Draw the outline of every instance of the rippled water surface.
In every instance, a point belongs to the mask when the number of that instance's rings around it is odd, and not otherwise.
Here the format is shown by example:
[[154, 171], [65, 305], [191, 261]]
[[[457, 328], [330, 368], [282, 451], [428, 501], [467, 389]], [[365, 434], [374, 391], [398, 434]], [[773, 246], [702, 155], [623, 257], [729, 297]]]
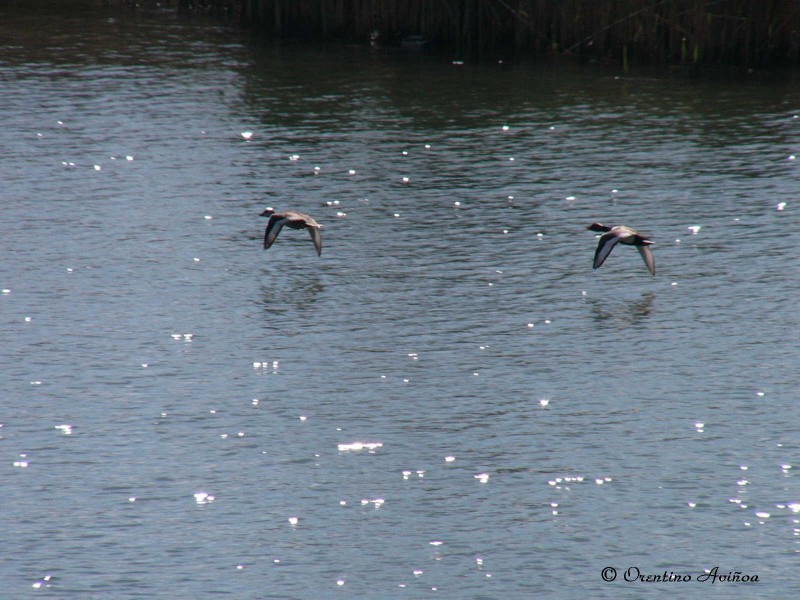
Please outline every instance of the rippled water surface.
[[[0, 336], [0, 586], [3, 597], [104, 598], [590, 598], [651, 597], [791, 598], [800, 590], [800, 484], [798, 196], [800, 86], [790, 78], [750, 79], [620, 76], [616, 71], [506, 64], [468, 65], [385, 49], [264, 45], [237, 31], [164, 13], [30, 14], [0, 9]], [[634, 226], [655, 239], [656, 276], [651, 278], [634, 248], [619, 246], [596, 272], [591, 267], [597, 237], [584, 228], [593, 221]], [[265, 206], [302, 209], [323, 224], [323, 254], [318, 259], [306, 232], [285, 229], [269, 251], [261, 248]], [[646, 574], [689, 574], [693, 582], [664, 584], [622, 581], [628, 566]], [[713, 567], [759, 578], [758, 584], [696, 581]], [[617, 581], [602, 581], [604, 567], [617, 568]]]

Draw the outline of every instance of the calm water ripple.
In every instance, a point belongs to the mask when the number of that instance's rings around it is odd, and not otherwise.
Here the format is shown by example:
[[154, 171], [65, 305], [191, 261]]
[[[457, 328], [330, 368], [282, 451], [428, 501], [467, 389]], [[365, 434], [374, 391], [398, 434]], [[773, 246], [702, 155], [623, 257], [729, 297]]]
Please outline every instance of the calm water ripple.
[[[800, 539], [798, 326], [797, 191], [800, 113], [796, 80], [698, 80], [528, 65], [454, 65], [434, 57], [352, 47], [269, 46], [215, 24], [163, 12], [39, 13], [0, 8], [1, 153], [0, 363], [4, 392], [0, 421], [1, 590], [12, 598], [165, 598], [223, 595], [239, 598], [375, 597], [384, 598], [674, 597], [672, 585], [602, 581], [603, 567], [693, 575], [680, 597], [792, 598]], [[651, 278], [635, 251], [620, 246], [599, 271], [590, 269], [597, 238], [584, 228], [593, 221], [630, 224], [654, 238], [658, 275]], [[317, 259], [306, 233], [286, 229], [269, 252], [261, 250], [264, 206], [303, 209], [323, 224], [324, 255]], [[712, 567], [759, 576], [759, 583], [700, 583], [696, 577]]]

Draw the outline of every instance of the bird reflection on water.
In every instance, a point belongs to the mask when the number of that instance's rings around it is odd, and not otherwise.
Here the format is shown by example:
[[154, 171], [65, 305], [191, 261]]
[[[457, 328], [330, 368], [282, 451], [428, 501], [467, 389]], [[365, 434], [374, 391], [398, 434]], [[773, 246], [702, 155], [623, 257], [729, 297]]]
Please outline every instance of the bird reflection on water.
[[272, 317], [285, 314], [291, 311], [297, 311], [302, 312], [312, 309], [325, 290], [325, 286], [319, 277], [313, 274], [303, 273], [304, 274], [283, 278], [273, 278], [261, 285], [260, 301], [266, 314]]
[[599, 325], [608, 325], [610, 321], [615, 325], [622, 324], [628, 326], [633, 326], [639, 324], [650, 317], [653, 313], [653, 306], [656, 295], [654, 292], [645, 292], [637, 301], [624, 301], [614, 305], [610, 305], [604, 301], [598, 300], [589, 300], [591, 308], [592, 317]]

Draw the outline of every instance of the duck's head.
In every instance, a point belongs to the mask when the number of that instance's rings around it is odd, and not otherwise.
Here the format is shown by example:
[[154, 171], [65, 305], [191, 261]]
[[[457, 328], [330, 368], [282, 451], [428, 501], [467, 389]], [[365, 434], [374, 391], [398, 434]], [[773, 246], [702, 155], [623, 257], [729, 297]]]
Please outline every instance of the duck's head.
[[610, 227], [602, 225], [601, 223], [595, 222], [588, 226], [586, 229], [589, 230], [600, 232], [606, 232], [610, 230]]
[[270, 217], [275, 211], [272, 207], [268, 207], [258, 216], [266, 217]]

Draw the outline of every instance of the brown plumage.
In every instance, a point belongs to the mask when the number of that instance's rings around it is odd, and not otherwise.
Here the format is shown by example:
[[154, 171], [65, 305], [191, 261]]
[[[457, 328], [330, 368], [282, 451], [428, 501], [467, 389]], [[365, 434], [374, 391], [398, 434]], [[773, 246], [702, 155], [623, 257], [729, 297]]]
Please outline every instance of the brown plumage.
[[307, 229], [312, 240], [318, 256], [321, 256], [322, 246], [321, 236], [319, 230], [323, 227], [310, 216], [294, 210], [288, 210], [276, 212], [271, 207], [264, 210], [260, 215], [261, 216], [270, 218], [265, 231], [264, 244], [264, 249], [268, 249], [273, 244], [282, 228], [285, 226], [295, 229]]
[[654, 243], [632, 228], [622, 225], [610, 227], [597, 223], [593, 223], [586, 229], [605, 233], [600, 238], [594, 257], [593, 268], [596, 269], [600, 267], [613, 249], [618, 243], [636, 246], [650, 273], [655, 276], [655, 264], [653, 255], [649, 248]]

